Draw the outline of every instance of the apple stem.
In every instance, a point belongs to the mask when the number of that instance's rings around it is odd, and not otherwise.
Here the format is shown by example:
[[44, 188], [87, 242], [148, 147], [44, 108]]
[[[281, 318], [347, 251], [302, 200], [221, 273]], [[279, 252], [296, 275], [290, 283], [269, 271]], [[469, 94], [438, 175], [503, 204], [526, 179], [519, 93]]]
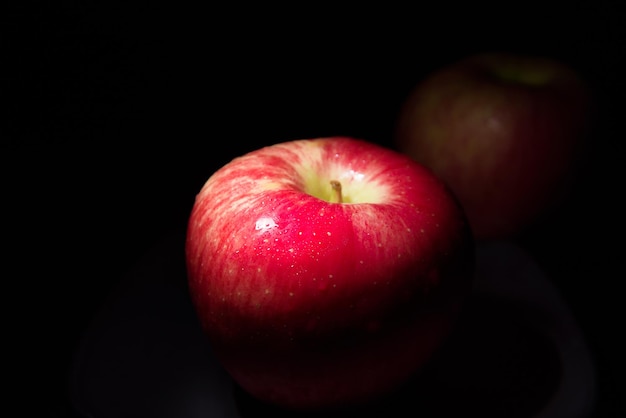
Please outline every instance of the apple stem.
[[331, 195], [330, 202], [333, 203], [341, 203], [343, 202], [342, 191], [342, 187], [340, 182], [336, 180], [331, 180], [330, 183], [333, 191]]

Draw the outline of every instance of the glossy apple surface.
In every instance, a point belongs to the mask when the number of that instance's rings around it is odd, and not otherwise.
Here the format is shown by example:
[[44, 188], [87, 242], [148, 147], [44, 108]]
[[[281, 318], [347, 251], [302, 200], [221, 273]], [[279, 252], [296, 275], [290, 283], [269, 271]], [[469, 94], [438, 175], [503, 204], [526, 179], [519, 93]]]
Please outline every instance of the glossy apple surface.
[[397, 122], [396, 141], [397, 149], [430, 168], [450, 186], [464, 207], [476, 238], [480, 240], [514, 237], [561, 201], [568, 192], [575, 174], [589, 127], [591, 96], [586, 82], [573, 68], [552, 59], [512, 54], [486, 53], [469, 57], [436, 71], [417, 84], [404, 103]]
[[474, 264], [473, 241], [464, 213], [447, 188], [432, 173], [400, 153], [354, 138], [335, 137], [285, 142], [257, 150], [233, 160], [211, 176], [199, 192], [189, 218], [186, 246], [189, 286], [195, 308], [217, 356], [234, 380], [251, 395], [268, 403], [289, 409], [310, 410], [357, 404], [378, 397], [399, 385], [426, 363], [448, 333], [472, 281]]

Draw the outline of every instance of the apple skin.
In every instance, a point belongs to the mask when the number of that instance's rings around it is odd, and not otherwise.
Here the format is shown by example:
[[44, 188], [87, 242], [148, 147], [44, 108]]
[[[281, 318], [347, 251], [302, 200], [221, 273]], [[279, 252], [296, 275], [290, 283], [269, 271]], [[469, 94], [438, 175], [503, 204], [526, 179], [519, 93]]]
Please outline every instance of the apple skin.
[[513, 238], [557, 206], [570, 191], [581, 160], [591, 121], [592, 96], [586, 81], [571, 67], [556, 60], [537, 56], [494, 52], [473, 55], [435, 71], [415, 86], [400, 109], [395, 135], [395, 148], [429, 168], [450, 186], [465, 209], [476, 240], [485, 240]]
[[[448, 188], [429, 171], [401, 153], [361, 140], [344, 136], [290, 141], [259, 149], [231, 161], [212, 175], [199, 192], [189, 218], [186, 246], [188, 281], [193, 304], [217, 358], [239, 386], [260, 401], [290, 410], [318, 410], [359, 404], [380, 397], [397, 387], [426, 363], [447, 336], [471, 286], [474, 270], [474, 243], [464, 212]], [[342, 203], [332, 201], [331, 179], [342, 184]]]

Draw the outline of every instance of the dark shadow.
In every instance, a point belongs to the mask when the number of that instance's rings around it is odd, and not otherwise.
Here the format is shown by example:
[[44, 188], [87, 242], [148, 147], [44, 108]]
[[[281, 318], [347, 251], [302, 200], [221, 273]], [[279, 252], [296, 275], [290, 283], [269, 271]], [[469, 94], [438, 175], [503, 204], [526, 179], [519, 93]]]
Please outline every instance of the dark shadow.
[[535, 416], [551, 399], [559, 385], [561, 377], [561, 366], [556, 348], [544, 335], [524, 325], [520, 317], [520, 311], [500, 303], [476, 299], [463, 315], [454, 332], [430, 364], [412, 380], [387, 397], [357, 408], [340, 408], [329, 411], [305, 412], [286, 411], [253, 398], [239, 387], [234, 386], [234, 398], [242, 418], [251, 418], [265, 415], [280, 418], [357, 417], [361, 418], [386, 416], [401, 417], [435, 417], [439, 418], [466, 416], [522, 418]]

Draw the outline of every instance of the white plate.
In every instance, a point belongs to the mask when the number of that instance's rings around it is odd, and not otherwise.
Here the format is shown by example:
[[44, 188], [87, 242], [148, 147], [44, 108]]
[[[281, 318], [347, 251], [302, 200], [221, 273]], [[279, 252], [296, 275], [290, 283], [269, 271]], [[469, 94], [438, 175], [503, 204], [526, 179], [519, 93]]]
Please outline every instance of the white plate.
[[[432, 417], [455, 416], [460, 410], [467, 416], [535, 416], [543, 418], [563, 417], [582, 418], [592, 415], [596, 388], [594, 366], [584, 338], [570, 310], [556, 288], [527, 254], [511, 242], [499, 242], [477, 248], [477, 275], [473, 295], [456, 333], [422, 377], [406, 387], [394, 400], [400, 415]], [[239, 409], [232, 381], [212, 356], [210, 348], [197, 323], [186, 289], [181, 236], [177, 235], [165, 239], [151, 250], [124, 278], [121, 285], [110, 297], [88, 329], [76, 353], [70, 378], [71, 400], [78, 413], [86, 417], [105, 418], [123, 416], [159, 417], [208, 417], [223, 418], [240, 417], [254, 406], [253, 400]]]

